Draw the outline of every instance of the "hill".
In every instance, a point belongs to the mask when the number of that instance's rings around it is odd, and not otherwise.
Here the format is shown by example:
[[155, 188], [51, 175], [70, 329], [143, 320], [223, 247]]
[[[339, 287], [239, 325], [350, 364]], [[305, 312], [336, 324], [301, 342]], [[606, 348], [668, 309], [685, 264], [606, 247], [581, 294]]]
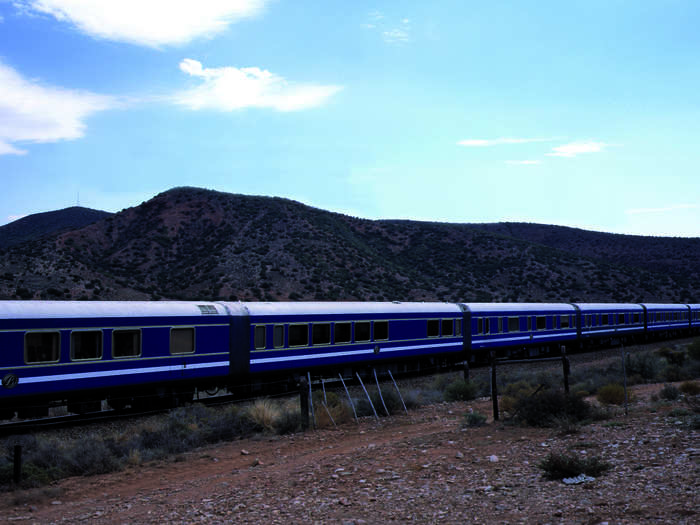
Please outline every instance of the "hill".
[[[512, 226], [431, 223], [412, 221], [371, 221], [320, 210], [287, 199], [229, 194], [194, 188], [174, 188], [146, 202], [83, 227], [10, 247], [1, 254], [0, 298], [102, 299], [303, 300], [526, 301], [692, 301], [700, 297], [700, 283], [695, 266], [689, 276], [684, 273], [692, 264], [677, 254], [695, 253], [696, 240], [670, 240], [666, 243], [636, 238], [596, 245], [597, 233], [541, 225], [539, 237], [526, 228], [509, 230]], [[648, 250], [663, 267], [638, 263], [647, 259]]]
[[0, 251], [21, 243], [38, 239], [45, 236], [63, 231], [78, 229], [111, 215], [112, 213], [76, 206], [60, 210], [30, 215], [0, 227]]

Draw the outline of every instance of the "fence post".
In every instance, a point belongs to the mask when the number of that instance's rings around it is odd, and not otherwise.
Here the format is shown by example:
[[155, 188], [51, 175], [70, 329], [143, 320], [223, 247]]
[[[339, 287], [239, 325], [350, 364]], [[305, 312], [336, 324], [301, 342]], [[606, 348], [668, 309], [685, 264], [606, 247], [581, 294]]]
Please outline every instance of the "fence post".
[[563, 368], [564, 382], [564, 389], [566, 394], [570, 394], [569, 385], [570, 363], [568, 358], [566, 354], [566, 347], [561, 345], [562, 364]]
[[498, 421], [499, 417], [497, 384], [496, 365], [496, 356], [495, 351], [492, 350], [490, 353], [491, 369], [491, 393], [493, 408], [493, 415], [494, 421]]
[[309, 426], [309, 394], [307, 381], [306, 377], [301, 376], [299, 383], [300, 406], [301, 416], [301, 422], [302, 430], [304, 431], [308, 430]]
[[621, 345], [621, 350], [622, 370], [623, 376], [624, 398], [624, 412], [626, 417], [628, 414], [628, 401], [627, 384], [627, 380], [625, 360], [625, 352], [624, 345]]
[[18, 444], [14, 446], [14, 465], [13, 480], [15, 484], [19, 484], [21, 480], [22, 468], [22, 446]]

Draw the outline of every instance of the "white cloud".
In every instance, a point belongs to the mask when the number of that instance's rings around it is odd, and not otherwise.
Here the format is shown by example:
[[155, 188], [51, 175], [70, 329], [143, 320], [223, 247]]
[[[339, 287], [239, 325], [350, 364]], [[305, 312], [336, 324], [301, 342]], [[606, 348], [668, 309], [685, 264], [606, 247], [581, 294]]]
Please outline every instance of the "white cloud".
[[506, 164], [513, 165], [538, 165], [542, 163], [540, 160], [508, 160], [507, 159]]
[[409, 18], [403, 18], [397, 21], [388, 20], [382, 12], [374, 10], [368, 14], [368, 21], [361, 26], [369, 30], [377, 31], [385, 42], [389, 44], [401, 44], [408, 43], [411, 39], [411, 22]]
[[570, 157], [574, 157], [580, 154], [587, 153], [595, 153], [600, 152], [609, 145], [603, 142], [589, 141], [584, 141], [580, 142], [573, 142], [559, 146], [553, 148], [552, 152], [546, 154], [549, 156]]
[[111, 0], [15, 0], [15, 5], [20, 11], [47, 14], [59, 20], [71, 23], [79, 30], [93, 37], [155, 47], [163, 45], [182, 44], [198, 37], [210, 37], [225, 30], [230, 24], [240, 19], [253, 16], [260, 12], [268, 0]]
[[180, 63], [180, 69], [189, 75], [201, 79], [203, 83], [197, 87], [178, 93], [173, 97], [176, 103], [195, 110], [208, 109], [231, 111], [250, 107], [269, 108], [281, 111], [293, 111], [311, 108], [322, 104], [330, 97], [342, 89], [340, 86], [290, 82], [282, 77], [265, 70], [255, 67], [238, 68], [232, 67], [204, 68], [200, 62], [187, 58]]
[[12, 68], [0, 63], [0, 154], [25, 154], [26, 150], [18, 148], [16, 143], [44, 143], [75, 139], [83, 136], [86, 127], [85, 120], [94, 113], [118, 106], [118, 102], [114, 98], [83, 91], [79, 91], [50, 86], [43, 86], [36, 82], [27, 80]]
[[550, 138], [499, 138], [495, 139], [466, 139], [460, 141], [456, 144], [467, 147], [484, 147], [508, 144], [518, 144], [538, 142], [548, 142], [554, 140]]

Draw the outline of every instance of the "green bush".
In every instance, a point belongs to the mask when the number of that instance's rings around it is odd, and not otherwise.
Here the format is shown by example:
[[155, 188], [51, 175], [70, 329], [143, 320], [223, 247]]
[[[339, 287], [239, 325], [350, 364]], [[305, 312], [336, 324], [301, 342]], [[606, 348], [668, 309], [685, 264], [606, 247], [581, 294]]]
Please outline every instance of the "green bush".
[[688, 395], [693, 396], [700, 394], [700, 384], [696, 381], [685, 381], [679, 386], [679, 390], [684, 394]]
[[463, 427], [478, 427], [483, 425], [486, 423], [487, 417], [481, 413], [475, 412], [472, 412], [465, 414], [463, 422]]
[[637, 375], [648, 381], [656, 379], [660, 375], [663, 368], [663, 360], [653, 353], [648, 351], [638, 353], [630, 354], [629, 353], [626, 364], [626, 373], [630, 376]]
[[590, 414], [590, 405], [580, 397], [569, 395], [561, 391], [547, 390], [530, 397], [524, 398], [518, 401], [515, 407], [514, 416], [517, 419], [530, 426], [545, 427], [556, 425], [557, 420], [566, 417], [574, 421], [581, 421], [587, 419]]
[[615, 405], [622, 405], [625, 401], [625, 394], [624, 387], [617, 383], [611, 383], [600, 388], [596, 395], [597, 400], [603, 404], [608, 405], [614, 404]]
[[681, 393], [679, 389], [673, 385], [664, 385], [664, 387], [660, 390], [659, 395], [661, 398], [670, 401], [676, 400], [680, 398]]
[[573, 454], [568, 454], [561, 452], [552, 452], [542, 461], [537, 466], [543, 470], [546, 478], [552, 480], [557, 480], [569, 477], [574, 477], [583, 474], [590, 476], [598, 476], [611, 468], [611, 465], [597, 457], [588, 457], [582, 458]]
[[687, 348], [688, 356], [692, 359], [697, 361], [700, 360], [700, 338], [693, 341]]
[[458, 380], [446, 386], [444, 393], [444, 399], [449, 402], [456, 401], [466, 401], [475, 399], [479, 395], [479, 390], [476, 384], [462, 380]]

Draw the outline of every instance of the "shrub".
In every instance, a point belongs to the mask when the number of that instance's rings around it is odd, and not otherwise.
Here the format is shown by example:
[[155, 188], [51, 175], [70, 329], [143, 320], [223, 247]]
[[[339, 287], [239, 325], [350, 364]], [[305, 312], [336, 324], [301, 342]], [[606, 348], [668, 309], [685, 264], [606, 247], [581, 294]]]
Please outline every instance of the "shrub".
[[269, 399], [257, 399], [252, 405], [248, 407], [248, 413], [251, 419], [259, 426], [268, 431], [274, 432], [276, 420], [281, 416], [281, 412], [279, 406]]
[[679, 399], [680, 395], [680, 390], [676, 387], [672, 385], [664, 385], [664, 387], [660, 390], [659, 395], [661, 398], [666, 400], [671, 401]]
[[696, 360], [700, 360], [700, 338], [694, 340], [687, 348], [689, 358]]
[[668, 364], [664, 369], [661, 376], [664, 381], [668, 381], [672, 382], [686, 380], [691, 379], [692, 377], [689, 371], [682, 367], [676, 364]]
[[684, 349], [672, 349], [668, 347], [663, 347], [656, 351], [657, 355], [665, 359], [669, 364], [678, 366], [682, 367], [685, 361], [686, 355]]
[[463, 422], [463, 427], [478, 427], [483, 425], [486, 423], [487, 417], [484, 415], [477, 412], [472, 412], [465, 414]]
[[572, 395], [568, 395], [561, 391], [547, 390], [530, 397], [519, 400], [515, 407], [515, 417], [528, 425], [540, 427], [552, 426], [558, 418], [568, 417], [575, 421], [581, 421], [587, 418], [590, 412], [590, 405], [583, 399]]
[[679, 390], [684, 394], [688, 395], [693, 396], [700, 394], [700, 383], [693, 381], [685, 381], [679, 386]]
[[663, 366], [662, 360], [651, 352], [647, 351], [628, 355], [626, 366], [626, 373], [630, 376], [637, 375], [646, 380], [652, 380], [657, 378], [661, 373]]
[[557, 480], [569, 477], [574, 477], [583, 474], [590, 476], [598, 476], [611, 468], [611, 465], [595, 456], [582, 458], [573, 454], [568, 454], [561, 452], [551, 452], [543, 461], [538, 464], [538, 467], [543, 470], [546, 478], [552, 480]]
[[318, 426], [323, 427], [329, 426], [334, 423], [339, 424], [349, 421], [352, 417], [352, 411], [348, 404], [339, 396], [334, 392], [327, 392], [324, 400], [323, 392], [318, 391], [313, 394], [314, 409]]
[[608, 405], [612, 404], [617, 405], [622, 405], [625, 401], [625, 391], [623, 386], [617, 383], [611, 383], [600, 388], [596, 395], [597, 400], [603, 404]]
[[466, 401], [475, 399], [478, 395], [478, 388], [474, 383], [461, 380], [448, 384], [444, 392], [444, 399], [447, 401]]
[[370, 394], [373, 403], [378, 415], [386, 415], [384, 408], [384, 404], [390, 415], [403, 411], [403, 404], [400, 398], [394, 389], [386, 389], [381, 392], [381, 397], [379, 392], [375, 391]]

